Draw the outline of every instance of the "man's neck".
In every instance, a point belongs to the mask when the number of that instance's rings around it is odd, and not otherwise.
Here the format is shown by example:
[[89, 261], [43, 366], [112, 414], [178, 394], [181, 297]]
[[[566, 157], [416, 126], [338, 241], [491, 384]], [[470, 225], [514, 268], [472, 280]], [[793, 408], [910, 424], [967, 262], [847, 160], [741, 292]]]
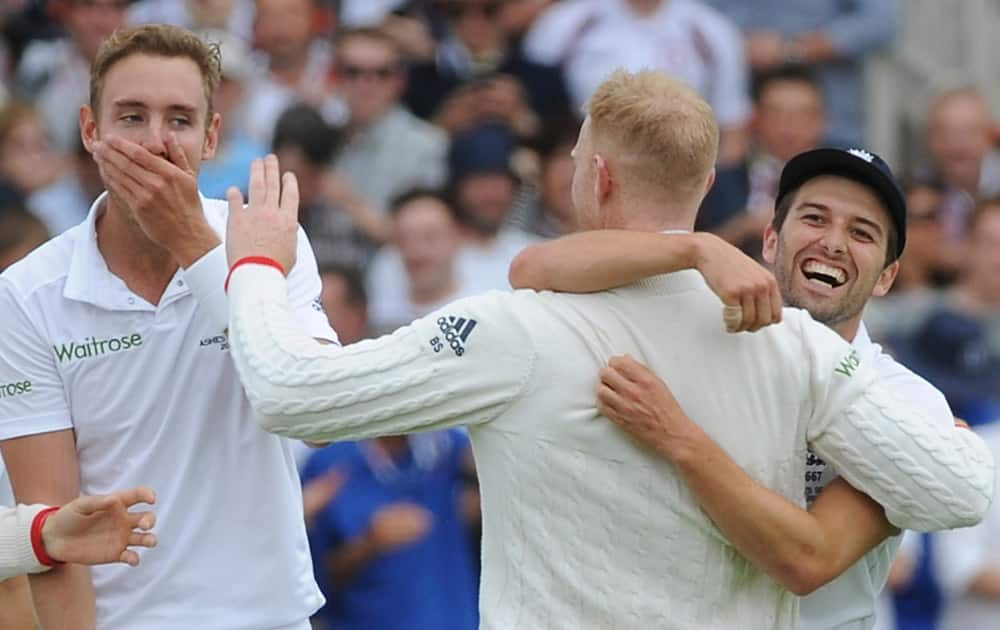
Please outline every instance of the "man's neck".
[[832, 326], [831, 329], [843, 338], [850, 343], [853, 343], [859, 331], [862, 317], [858, 316], [846, 322]]
[[272, 58], [269, 65], [269, 71], [278, 83], [292, 87], [296, 87], [301, 83], [307, 67], [309, 57], [308, 46], [302, 50], [280, 59], [276, 59]]
[[132, 291], [152, 304], [157, 305], [179, 265], [170, 253], [149, 239], [139, 226], [128, 218], [128, 211], [109, 195], [96, 222], [97, 246], [110, 272], [123, 280]]

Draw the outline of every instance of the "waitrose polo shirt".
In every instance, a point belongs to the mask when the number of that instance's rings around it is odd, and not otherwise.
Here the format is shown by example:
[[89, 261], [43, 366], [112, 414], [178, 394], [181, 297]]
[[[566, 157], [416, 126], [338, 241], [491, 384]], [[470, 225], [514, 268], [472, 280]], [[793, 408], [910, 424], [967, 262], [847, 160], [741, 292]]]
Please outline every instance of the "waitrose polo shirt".
[[[117, 565], [95, 567], [92, 574], [97, 596], [97, 624], [100, 629], [187, 630], [194, 628], [257, 630], [300, 628], [323, 601], [313, 577], [302, 513], [301, 492], [289, 441], [260, 431], [234, 369], [223, 319], [205, 296], [222, 290], [226, 271], [224, 247], [219, 246], [185, 271], [179, 269], [156, 307], [130, 291], [121, 279], [109, 272], [97, 245], [95, 225], [103, 206], [103, 196], [96, 201], [85, 221], [44, 245], [0, 275], [0, 310], [4, 321], [0, 347], [0, 440], [64, 429], [75, 430], [83, 494], [102, 494], [145, 483], [156, 490], [159, 546], [145, 554], [138, 569]], [[298, 321], [316, 338], [337, 339], [317, 303], [321, 284], [308, 242], [300, 231], [297, 263], [290, 275], [288, 297]], [[224, 239], [227, 203], [203, 198], [203, 207], [210, 224]]]

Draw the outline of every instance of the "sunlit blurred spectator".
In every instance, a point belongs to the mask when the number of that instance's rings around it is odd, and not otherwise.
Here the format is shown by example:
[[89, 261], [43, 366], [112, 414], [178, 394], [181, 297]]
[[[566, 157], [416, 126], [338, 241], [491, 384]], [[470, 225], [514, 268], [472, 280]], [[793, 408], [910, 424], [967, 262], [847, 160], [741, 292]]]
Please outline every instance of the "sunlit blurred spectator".
[[[937, 535], [935, 559], [942, 585], [946, 595], [940, 630], [963, 630], [1000, 628], [1000, 546], [996, 543], [1000, 535], [1000, 502], [994, 501], [984, 520], [974, 527], [942, 532]], [[980, 427], [977, 431], [990, 447], [995, 459], [1000, 459], [1000, 423]], [[996, 481], [1000, 486], [1000, 472]]]
[[171, 24], [192, 30], [217, 29], [225, 30], [247, 42], [251, 41], [254, 10], [253, 0], [138, 0], [129, 7], [126, 19], [130, 25], [153, 23]]
[[419, 116], [431, 119], [450, 132], [456, 132], [489, 120], [500, 120], [525, 137], [537, 133], [542, 123], [569, 113], [569, 102], [562, 76], [557, 67], [528, 60], [505, 29], [510, 23], [501, 20], [504, 2], [497, 0], [442, 0], [431, 5], [444, 17], [446, 35], [438, 45], [434, 60], [415, 64], [411, 69], [406, 104]]
[[253, 160], [266, 154], [268, 148], [248, 132], [246, 100], [253, 74], [248, 44], [226, 31], [215, 29], [199, 32], [203, 39], [219, 44], [221, 55], [221, 80], [215, 94], [213, 104], [215, 109], [222, 117], [222, 126], [215, 154], [213, 158], [202, 163], [199, 175], [199, 187], [203, 194], [210, 198], [224, 199], [229, 186], [237, 186], [246, 196], [250, 166]]
[[828, 142], [840, 145], [864, 146], [863, 77], [864, 61], [868, 55], [888, 47], [894, 39], [900, 20], [898, 0], [803, 0], [792, 2], [785, 0], [706, 0], [736, 22], [745, 33], [747, 58], [753, 71], [762, 71], [787, 63], [800, 63], [814, 66], [824, 88], [829, 118]]
[[295, 174], [298, 181], [300, 200], [299, 220], [309, 238], [319, 264], [338, 263], [358, 267], [366, 265], [374, 250], [374, 243], [364, 235], [357, 222], [347, 209], [331, 205], [325, 191], [327, 174], [339, 142], [339, 133], [326, 122], [318, 111], [307, 105], [293, 105], [280, 116], [275, 129], [272, 149], [279, 159], [282, 168]]
[[38, 40], [31, 43], [25, 50], [17, 71], [18, 89], [35, 103], [41, 112], [55, 148], [62, 153], [71, 153], [79, 141], [79, 109], [89, 98], [90, 66], [101, 43], [116, 29], [124, 26], [127, 0], [58, 0], [50, 5], [65, 27], [69, 36], [52, 40]]
[[751, 115], [747, 69], [740, 32], [729, 19], [699, 0], [579, 0], [555, 4], [537, 20], [525, 42], [526, 54], [534, 61], [562, 66], [575, 106], [581, 107], [600, 83], [618, 68], [662, 70], [679, 78], [701, 93], [713, 108], [721, 128], [719, 161], [726, 165], [742, 159], [746, 152], [745, 127]]
[[49, 238], [49, 233], [45, 226], [40, 220], [14, 201], [9, 193], [0, 193], [0, 197], [8, 197], [0, 202], [0, 272], [21, 259]]
[[353, 192], [377, 208], [386, 209], [391, 201], [407, 190], [418, 187], [441, 188], [446, 182], [447, 135], [440, 129], [416, 117], [399, 104], [406, 84], [405, 68], [402, 52], [393, 38], [378, 29], [358, 29], [341, 32], [337, 37], [336, 54], [338, 88], [350, 112], [345, 131], [345, 143], [336, 160], [336, 169]]
[[477, 514], [464, 511], [467, 495], [474, 494], [467, 481], [475, 472], [468, 438], [457, 430], [387, 437], [362, 442], [333, 444], [312, 455], [302, 475], [305, 483], [334, 471], [346, 481], [329, 506], [317, 515], [309, 532], [317, 580], [328, 600], [318, 616], [330, 630], [475, 630], [478, 626], [478, 582], [467, 529]]
[[941, 219], [944, 225], [946, 237], [956, 241], [965, 235], [969, 216], [977, 201], [1000, 194], [1000, 152], [993, 145], [994, 120], [984, 96], [975, 87], [944, 91], [933, 102], [929, 111], [927, 125], [927, 142], [932, 162], [930, 172], [922, 175], [922, 179], [942, 187], [944, 191], [940, 206]]
[[247, 119], [250, 133], [260, 141], [269, 144], [277, 119], [284, 110], [296, 103], [305, 102], [317, 108], [329, 122], [341, 122], [345, 115], [343, 104], [332, 94], [333, 48], [328, 40], [317, 33], [316, 24], [317, 16], [321, 15], [320, 0], [256, 0], [254, 27], [254, 45], [259, 50], [253, 66], [262, 69], [263, 75], [255, 78], [248, 92]]
[[754, 112], [751, 128], [751, 152], [746, 159], [735, 165], [719, 167], [715, 183], [701, 206], [697, 223], [698, 229], [714, 231], [727, 240], [744, 248], [748, 253], [759, 254], [761, 240], [765, 227], [771, 221], [780, 173], [786, 162], [799, 153], [817, 147], [821, 142], [825, 128], [825, 115], [822, 91], [811, 71], [799, 66], [783, 66], [757, 76], [753, 88]]
[[321, 304], [342, 345], [354, 343], [371, 335], [368, 320], [368, 300], [362, 275], [357, 268], [345, 265], [328, 264], [320, 266], [319, 271], [322, 283]]
[[404, 195], [393, 204], [394, 230], [394, 244], [383, 248], [376, 257], [398, 257], [405, 271], [402, 288], [395, 284], [375, 283], [370, 285], [370, 317], [372, 330], [377, 334], [390, 332], [456, 299], [471, 294], [459, 269], [458, 255], [462, 243], [455, 211], [450, 202], [438, 193], [426, 190], [416, 190]]
[[464, 244], [462, 249], [460, 267], [470, 280], [473, 292], [510, 288], [507, 278], [510, 263], [519, 252], [538, 238], [507, 224], [518, 198], [519, 180], [513, 169], [513, 156], [516, 146], [512, 133], [504, 126], [492, 124], [469, 129], [453, 138], [449, 154], [450, 187], [460, 221]]

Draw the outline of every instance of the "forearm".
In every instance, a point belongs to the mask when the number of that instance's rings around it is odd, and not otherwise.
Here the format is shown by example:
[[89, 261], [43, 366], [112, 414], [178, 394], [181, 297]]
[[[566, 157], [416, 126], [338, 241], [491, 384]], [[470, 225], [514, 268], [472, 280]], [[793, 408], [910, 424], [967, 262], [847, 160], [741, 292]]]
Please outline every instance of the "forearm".
[[46, 573], [30, 575], [30, 586], [37, 614], [42, 626], [46, 630], [89, 630], [95, 628], [96, 621], [95, 598], [89, 567], [71, 564], [61, 565]]
[[982, 570], [970, 583], [968, 587], [968, 592], [979, 597], [994, 600], [1000, 603], [1000, 566], [995, 565], [991, 565]]
[[838, 553], [837, 544], [841, 541], [831, 534], [824, 522], [798, 505], [759, 484], [737, 465], [721, 447], [692, 423], [692, 434], [683, 449], [673, 449], [672, 459], [683, 480], [696, 497], [699, 503], [730, 543], [749, 561], [767, 573], [793, 593], [800, 595], [808, 594], [846, 569], [850, 562]]
[[702, 234], [666, 234], [618, 230], [600, 230], [572, 234], [555, 240], [533, 245], [522, 251], [512, 263], [509, 278], [512, 287], [585, 293], [599, 291], [628, 284], [646, 277], [697, 267], [698, 239], [708, 237]]
[[20, 629], [25, 628], [37, 628], [38, 624], [33, 605], [27, 576], [20, 576], [0, 581], [0, 628]]
[[809, 441], [815, 452], [831, 465], [853, 486], [884, 506], [889, 521], [899, 528], [925, 532], [971, 526], [981, 521], [990, 505], [994, 488], [994, 462], [990, 450], [978, 436], [966, 429], [941, 426], [875, 382], [849, 407], [818, 430], [810, 429]]

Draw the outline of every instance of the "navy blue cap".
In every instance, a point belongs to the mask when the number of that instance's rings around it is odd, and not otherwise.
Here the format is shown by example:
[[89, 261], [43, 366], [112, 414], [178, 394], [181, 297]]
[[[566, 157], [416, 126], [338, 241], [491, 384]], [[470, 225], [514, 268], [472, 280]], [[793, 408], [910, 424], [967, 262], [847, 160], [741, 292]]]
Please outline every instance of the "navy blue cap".
[[900, 257], [904, 249], [906, 237], [907, 213], [906, 197], [887, 163], [879, 156], [869, 151], [861, 149], [820, 148], [798, 154], [787, 163], [781, 173], [776, 201], [776, 206], [789, 193], [797, 189], [806, 182], [818, 176], [831, 175], [848, 178], [868, 187], [876, 193], [887, 207], [898, 236], [895, 258]]
[[469, 175], [495, 173], [507, 174], [514, 177], [511, 162], [516, 143], [513, 133], [504, 125], [496, 123], [487, 123], [458, 133], [452, 140], [449, 152], [449, 165], [451, 181], [456, 182]]

